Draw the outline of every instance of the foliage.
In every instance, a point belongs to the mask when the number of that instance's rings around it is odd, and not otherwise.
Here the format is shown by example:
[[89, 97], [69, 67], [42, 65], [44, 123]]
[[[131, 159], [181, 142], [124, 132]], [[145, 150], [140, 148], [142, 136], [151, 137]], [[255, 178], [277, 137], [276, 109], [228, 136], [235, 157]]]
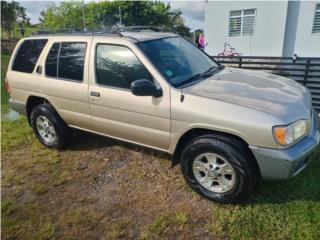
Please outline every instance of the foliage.
[[62, 2], [57, 6], [53, 4], [46, 9], [42, 10], [40, 14], [41, 16], [39, 20], [42, 22], [42, 27], [53, 29], [51, 28], [67, 28], [82, 29], [84, 28], [83, 24], [82, 9], [81, 2], [67, 1], [69, 2]]
[[20, 6], [20, 3], [14, 1], [10, 2], [5, 1], [1, 1], [1, 27], [4, 31], [6, 35], [10, 38], [10, 33], [13, 29], [15, 27], [22, 27], [29, 26], [30, 24], [30, 20], [27, 16], [26, 14], [26, 10], [24, 7]]
[[[7, 111], [8, 109], [8, 103], [9, 95], [7, 91], [5, 90], [4, 85], [5, 76], [7, 71], [7, 67], [10, 59], [10, 56], [6, 55], [3, 53], [1, 55], [1, 112], [3, 113]], [[3, 49], [2, 49], [2, 51], [5, 50]], [[3, 46], [1, 47], [3, 48]]]
[[[175, 31], [185, 36], [190, 36], [189, 28], [185, 26], [184, 21], [181, 15], [181, 11], [172, 12], [170, 5], [163, 2], [145, 1], [115, 1], [89, 2], [83, 6], [85, 17], [85, 22], [83, 22], [82, 6], [81, 2], [70, 1], [68, 2], [61, 2], [57, 5], [53, 5], [42, 11], [40, 20], [44, 28], [70, 28], [78, 30], [86, 28], [91, 29], [103, 29], [121, 25], [122, 26], [136, 26], [143, 25], [158, 26], [170, 31]], [[120, 12], [121, 14], [121, 22], [120, 19]]]
[[196, 29], [194, 32], [195, 40], [200, 34], [204, 34], [204, 33], [203, 29]]

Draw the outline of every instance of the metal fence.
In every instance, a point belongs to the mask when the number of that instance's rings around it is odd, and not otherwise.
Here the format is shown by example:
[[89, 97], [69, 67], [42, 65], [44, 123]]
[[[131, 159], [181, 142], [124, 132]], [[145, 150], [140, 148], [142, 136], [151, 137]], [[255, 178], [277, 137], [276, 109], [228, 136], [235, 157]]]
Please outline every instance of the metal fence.
[[312, 95], [313, 105], [316, 110], [320, 113], [320, 58], [294, 57], [275, 57], [253, 56], [211, 56], [217, 61], [224, 65], [241, 68], [255, 70], [261, 70], [275, 74], [290, 78], [306, 86], [311, 91]]

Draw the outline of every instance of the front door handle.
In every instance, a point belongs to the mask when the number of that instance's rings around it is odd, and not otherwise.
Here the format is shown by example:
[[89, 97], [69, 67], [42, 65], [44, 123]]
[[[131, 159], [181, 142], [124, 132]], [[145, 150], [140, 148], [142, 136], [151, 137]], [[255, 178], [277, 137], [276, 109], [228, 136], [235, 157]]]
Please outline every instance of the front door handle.
[[91, 93], [90, 91], [90, 96], [95, 97], [100, 97], [100, 93], [98, 92], [96, 92], [92, 91]]

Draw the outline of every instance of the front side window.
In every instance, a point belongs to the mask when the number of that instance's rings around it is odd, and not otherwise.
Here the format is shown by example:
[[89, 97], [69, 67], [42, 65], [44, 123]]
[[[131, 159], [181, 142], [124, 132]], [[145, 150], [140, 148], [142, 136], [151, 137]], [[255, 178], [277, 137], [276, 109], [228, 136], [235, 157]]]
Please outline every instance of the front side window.
[[41, 53], [47, 42], [47, 39], [35, 39], [31, 40], [25, 40], [20, 46], [15, 58], [12, 66], [12, 70], [22, 72], [28, 73], [32, 73], [34, 69], [38, 59]]
[[320, 33], [320, 4], [317, 4], [316, 6], [316, 10], [315, 12], [313, 24], [312, 33]]
[[178, 87], [190, 80], [198, 80], [197, 76], [199, 76], [204, 73], [213, 68], [217, 68], [217, 64], [210, 58], [192, 44], [186, 40], [181, 37], [173, 37], [169, 38], [166, 38], [149, 41], [142, 42], [138, 44], [140, 48], [158, 70], [169, 83], [174, 86]]
[[247, 10], [242, 10], [230, 11], [229, 20], [229, 37], [242, 36], [252, 36], [254, 33], [255, 23], [256, 13], [256, 9], [245, 9]]
[[84, 64], [85, 60], [86, 47], [86, 43], [78, 42], [63, 42], [61, 43], [54, 43], [47, 57], [45, 66], [46, 76], [55, 77], [60, 79], [78, 81], [80, 82], [83, 81]]
[[125, 89], [129, 89], [132, 82], [136, 80], [143, 79], [153, 81], [153, 78], [145, 67], [130, 49], [124, 46], [115, 45], [99, 44], [96, 49], [96, 79], [97, 83], [101, 85], [119, 88]]

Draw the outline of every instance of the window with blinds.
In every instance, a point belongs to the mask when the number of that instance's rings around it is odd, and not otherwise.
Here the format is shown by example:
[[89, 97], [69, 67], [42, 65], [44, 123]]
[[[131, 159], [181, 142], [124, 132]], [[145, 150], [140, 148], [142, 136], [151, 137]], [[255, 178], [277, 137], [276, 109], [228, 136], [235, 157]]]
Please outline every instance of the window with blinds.
[[230, 11], [229, 22], [229, 37], [242, 36], [252, 36], [254, 33], [255, 23], [256, 13], [256, 9], [248, 9], [244, 10]]
[[312, 33], [320, 33], [320, 4], [317, 4], [316, 6], [316, 10], [315, 12], [313, 24]]

